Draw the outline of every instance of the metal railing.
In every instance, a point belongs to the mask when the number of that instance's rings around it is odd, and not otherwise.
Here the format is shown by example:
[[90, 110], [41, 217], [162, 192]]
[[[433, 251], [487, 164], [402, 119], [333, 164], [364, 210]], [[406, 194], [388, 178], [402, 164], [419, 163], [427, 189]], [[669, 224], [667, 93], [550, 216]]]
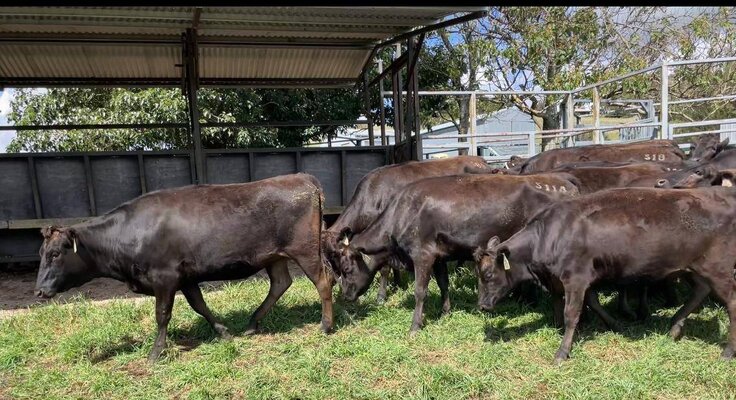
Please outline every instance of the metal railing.
[[[552, 147], [566, 147], [572, 145], [628, 142], [652, 139], [674, 139], [712, 133], [719, 134], [736, 134], [736, 118], [726, 118], [680, 123], [670, 123], [670, 105], [675, 105], [719, 101], [736, 101], [736, 94], [728, 94], [689, 99], [670, 100], [670, 76], [672, 68], [689, 65], [736, 62], [736, 57], [710, 58], [712, 59], [664, 61], [654, 65], [609, 79], [579, 87], [571, 91], [558, 90], [546, 91], [542, 90], [526, 91], [418, 91], [418, 96], [469, 96], [469, 123], [466, 135], [429, 135], [427, 131], [422, 133], [423, 147], [426, 155], [440, 150], [455, 151], [464, 151], [470, 155], [477, 155], [479, 146], [501, 146], [505, 143], [516, 143], [514, 154], [484, 156], [489, 161], [506, 160], [512, 155], [527, 157], [535, 155], [546, 144], [553, 142]], [[566, 97], [558, 106], [564, 107], [561, 129], [483, 133], [478, 133], [477, 120], [478, 98], [492, 96], [529, 96], [532, 95], [543, 96], [554, 95]], [[600, 96], [600, 87], [640, 75], [649, 73], [658, 73], [660, 82], [658, 102], [647, 99], [652, 108], [659, 107], [656, 111], [652, 110], [648, 117], [632, 123], [608, 125], [602, 124], [601, 103], [608, 101]], [[590, 101], [592, 105], [592, 126], [576, 126], [574, 108], [576, 96], [588, 91], [593, 92]], [[619, 139], [607, 139], [605, 134], [618, 131]], [[391, 97], [392, 93], [381, 90], [381, 98]], [[698, 128], [719, 125], [719, 129], [697, 130]], [[446, 141], [454, 138], [458, 142], [434, 144], [438, 141]], [[628, 130], [629, 135], [622, 135], [622, 130]], [[680, 144], [684, 149], [690, 144]], [[587, 136], [591, 140], [580, 140]]]

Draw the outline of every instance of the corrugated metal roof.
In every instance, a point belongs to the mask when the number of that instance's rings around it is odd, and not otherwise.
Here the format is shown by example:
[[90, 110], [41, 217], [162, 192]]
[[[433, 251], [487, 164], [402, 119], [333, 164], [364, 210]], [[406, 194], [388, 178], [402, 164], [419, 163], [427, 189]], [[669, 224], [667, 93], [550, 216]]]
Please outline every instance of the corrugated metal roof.
[[197, 27], [200, 46], [200, 75], [205, 86], [208, 78], [235, 81], [239, 79], [328, 80], [356, 79], [375, 44], [417, 27], [432, 24], [453, 13], [477, 11], [483, 8], [413, 7], [204, 7], [197, 11], [192, 7], [1, 7], [0, 12], [0, 83], [39, 82], [66, 79], [76, 82], [88, 79], [135, 78], [175, 82], [181, 77], [182, 47], [181, 35], [188, 28]]

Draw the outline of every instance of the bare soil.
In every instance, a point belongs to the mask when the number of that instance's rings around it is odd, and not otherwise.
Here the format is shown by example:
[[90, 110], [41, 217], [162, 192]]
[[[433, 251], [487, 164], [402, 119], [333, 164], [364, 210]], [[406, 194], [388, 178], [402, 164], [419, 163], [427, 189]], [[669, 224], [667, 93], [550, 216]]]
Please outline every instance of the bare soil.
[[[27, 310], [29, 306], [48, 303], [52, 299], [42, 299], [35, 296], [35, 285], [37, 269], [33, 268], [0, 271], [0, 318], [20, 311]], [[148, 296], [132, 293], [125, 283], [107, 278], [97, 278], [81, 286], [55, 296], [54, 300], [62, 302], [79, 294], [94, 301], [102, 301], [123, 298], [144, 298]], [[296, 264], [289, 262], [289, 269], [293, 278], [304, 274]], [[210, 290], [223, 285], [227, 281], [215, 281], [200, 284]], [[249, 279], [268, 279], [265, 270], [261, 271]]]

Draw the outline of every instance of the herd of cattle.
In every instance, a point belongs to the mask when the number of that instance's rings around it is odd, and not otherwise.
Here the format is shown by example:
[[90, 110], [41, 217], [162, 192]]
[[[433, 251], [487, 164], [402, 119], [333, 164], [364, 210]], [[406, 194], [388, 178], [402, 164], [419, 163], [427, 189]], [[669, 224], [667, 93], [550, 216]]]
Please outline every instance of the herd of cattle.
[[87, 222], [67, 227], [52, 226], [41, 230], [44, 237], [36, 289], [38, 296], [49, 297], [100, 276], [125, 281], [132, 291], [155, 296], [158, 334], [148, 359], [155, 362], [164, 348], [175, 293], [180, 289], [191, 306], [223, 336], [230, 335], [205, 304], [198, 284], [203, 281], [247, 278], [264, 268], [270, 279], [270, 292], [252, 316], [246, 334], [257, 333], [262, 318], [292, 283], [286, 261], [294, 261], [315, 285], [322, 301], [322, 331], [332, 331], [332, 289], [337, 280], [344, 298], [351, 302], [366, 292], [380, 270], [379, 300], [385, 299], [390, 269], [412, 271], [415, 279], [415, 307], [410, 334], [421, 329], [429, 279], [433, 274], [441, 291], [443, 313], [450, 312], [448, 261], [475, 261], [478, 284], [478, 307], [489, 311], [513, 289], [526, 282], [540, 286], [551, 294], [556, 324], [564, 326], [564, 336], [554, 362], [568, 358], [576, 325], [586, 305], [613, 329], [619, 325], [598, 303], [597, 291], [603, 284], [619, 288], [622, 309], [627, 312], [626, 290], [639, 290], [639, 317], [649, 315], [646, 296], [653, 291], [671, 292], [672, 278], [684, 277], [693, 284], [692, 295], [672, 318], [671, 337], [680, 337], [685, 318], [712, 292], [725, 303], [730, 320], [729, 336], [722, 357], [732, 359], [736, 345], [736, 187], [736, 151], [713, 135], [701, 135], [688, 158], [673, 141], [664, 140], [549, 150], [528, 159], [513, 158], [504, 169], [490, 168], [481, 157], [462, 156], [449, 159], [405, 163], [374, 169], [361, 180], [353, 197], [335, 223], [325, 230], [322, 213], [324, 197], [318, 179], [306, 174], [287, 175], [244, 184], [190, 186], [148, 193]]

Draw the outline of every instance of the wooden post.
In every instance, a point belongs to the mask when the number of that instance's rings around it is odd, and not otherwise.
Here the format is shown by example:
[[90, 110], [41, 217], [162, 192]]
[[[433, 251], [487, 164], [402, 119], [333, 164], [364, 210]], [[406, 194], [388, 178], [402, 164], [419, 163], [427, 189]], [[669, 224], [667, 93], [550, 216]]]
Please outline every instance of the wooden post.
[[476, 135], [477, 125], [477, 113], [476, 102], [477, 100], [475, 91], [470, 94], [469, 109], [469, 117], [470, 121], [469, 130], [469, 144], [468, 155], [475, 156], [477, 155]]
[[186, 89], [189, 108], [190, 130], [193, 142], [196, 174], [196, 184], [202, 184], [206, 183], [206, 178], [205, 167], [201, 137], [201, 130], [199, 120], [198, 99], [197, 95], [198, 85], [198, 58], [196, 40], [196, 30], [192, 29], [187, 29], [185, 35], [185, 57]]
[[[385, 100], [383, 88], [383, 79], [381, 79], [378, 84], [379, 84], [379, 102], [380, 118], [381, 140], [381, 145], [386, 146], [388, 143], [386, 135], [385, 116], [385, 109], [384, 100]], [[383, 63], [380, 58], [378, 61], [378, 70], [379, 74], [383, 73]]]

